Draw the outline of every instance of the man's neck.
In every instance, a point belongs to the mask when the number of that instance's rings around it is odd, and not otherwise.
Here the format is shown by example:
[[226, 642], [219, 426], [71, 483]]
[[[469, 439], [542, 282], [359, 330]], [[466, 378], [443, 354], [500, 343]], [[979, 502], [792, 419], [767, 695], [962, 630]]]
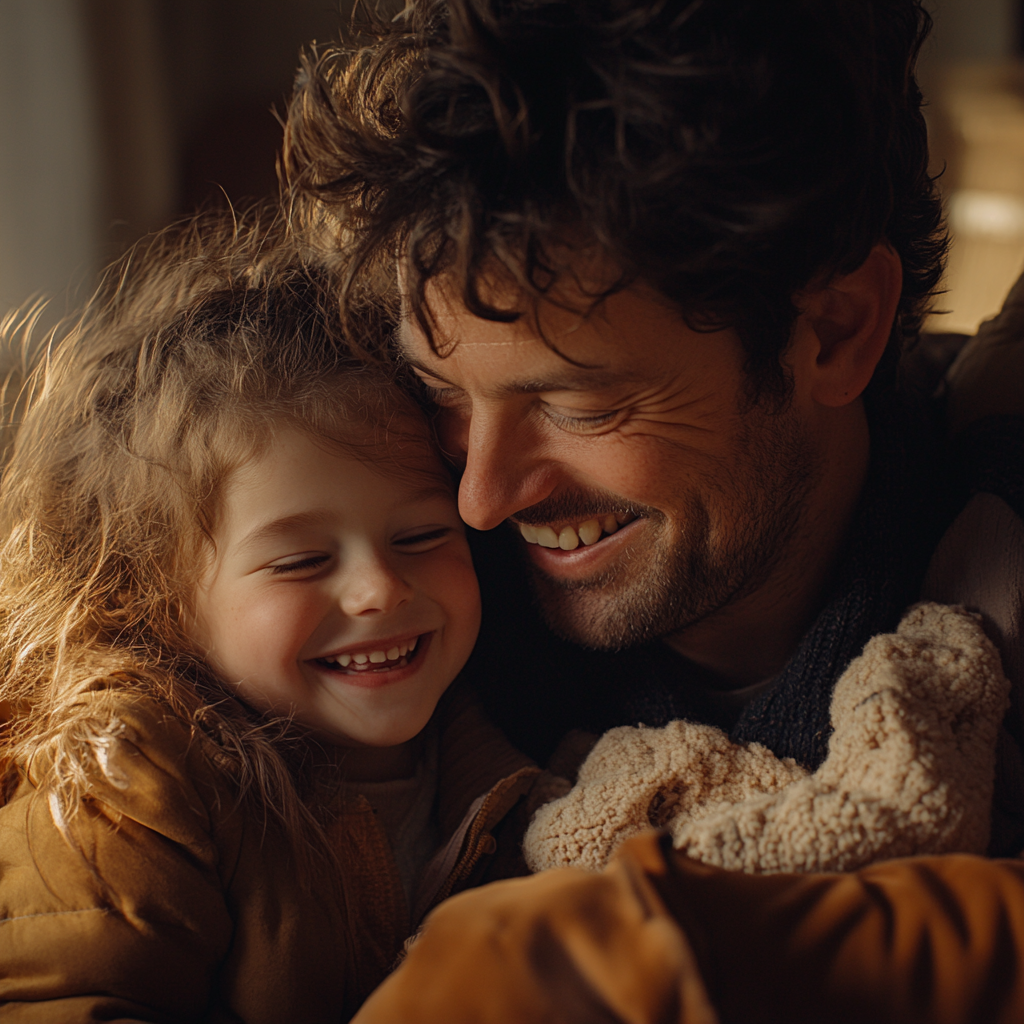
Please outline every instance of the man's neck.
[[858, 403], [859, 417], [852, 417], [847, 430], [837, 432], [833, 446], [823, 453], [821, 478], [809, 499], [797, 528], [792, 532], [764, 581], [706, 618], [676, 634], [663, 638], [670, 647], [707, 672], [722, 690], [739, 689], [775, 676], [784, 666], [820, 610], [831, 579], [845, 545], [868, 469], [869, 439], [866, 419]]

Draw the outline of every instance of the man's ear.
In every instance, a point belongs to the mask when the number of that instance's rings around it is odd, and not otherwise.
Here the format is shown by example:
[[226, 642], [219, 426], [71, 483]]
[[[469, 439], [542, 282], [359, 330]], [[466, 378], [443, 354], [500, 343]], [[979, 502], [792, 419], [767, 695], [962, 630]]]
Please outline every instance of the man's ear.
[[811, 399], [824, 406], [839, 407], [851, 403], [864, 391], [888, 343], [902, 287], [902, 268], [899, 256], [885, 243], [874, 246], [863, 264], [851, 273], [834, 278], [826, 285], [807, 289], [796, 297], [796, 303], [802, 311], [797, 323], [794, 349], [794, 371], [806, 381]]

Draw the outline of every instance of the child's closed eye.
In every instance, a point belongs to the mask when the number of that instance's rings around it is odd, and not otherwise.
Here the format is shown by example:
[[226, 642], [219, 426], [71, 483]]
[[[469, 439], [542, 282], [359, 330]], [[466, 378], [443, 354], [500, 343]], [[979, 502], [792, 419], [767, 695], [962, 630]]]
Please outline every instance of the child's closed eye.
[[392, 543], [406, 553], [416, 553], [429, 550], [437, 546], [449, 537], [453, 531], [450, 527], [436, 527], [430, 529], [417, 532], [395, 539]]
[[272, 574], [280, 574], [295, 573], [320, 567], [329, 559], [329, 555], [322, 553], [294, 555], [287, 560], [282, 560], [267, 566]]

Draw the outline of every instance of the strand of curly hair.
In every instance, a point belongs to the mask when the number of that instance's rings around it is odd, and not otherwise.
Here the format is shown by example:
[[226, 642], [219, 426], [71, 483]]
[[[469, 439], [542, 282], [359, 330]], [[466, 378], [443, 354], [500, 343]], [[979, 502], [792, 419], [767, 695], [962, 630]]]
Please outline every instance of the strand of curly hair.
[[919, 0], [410, 0], [397, 18], [365, 17], [349, 43], [309, 51], [289, 110], [283, 165], [292, 186], [309, 200], [306, 215], [321, 233], [335, 217], [338, 245], [351, 250], [344, 289], [374, 288], [397, 305], [401, 262], [403, 300], [432, 339], [427, 284], [444, 274], [471, 314], [504, 322], [522, 313], [487, 300], [483, 284], [502, 267], [527, 297], [550, 296], [560, 277], [572, 274], [580, 250], [603, 251], [620, 273], [593, 300], [642, 278], [675, 303], [693, 329], [735, 328], [744, 344], [755, 392], [785, 397], [786, 383], [779, 357], [789, 340], [800, 289], [859, 267], [875, 244], [888, 243], [901, 259], [904, 283], [889, 350], [875, 375], [880, 387], [892, 387], [902, 344], [916, 335], [941, 278], [947, 244], [939, 196], [928, 170], [927, 134], [913, 65], [932, 21]]

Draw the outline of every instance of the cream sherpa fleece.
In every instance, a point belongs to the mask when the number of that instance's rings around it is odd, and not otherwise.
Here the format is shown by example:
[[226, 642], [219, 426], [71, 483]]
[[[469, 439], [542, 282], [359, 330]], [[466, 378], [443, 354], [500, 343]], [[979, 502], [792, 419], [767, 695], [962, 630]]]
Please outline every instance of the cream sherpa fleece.
[[851, 870], [880, 859], [914, 854], [985, 851], [988, 840], [997, 732], [1008, 704], [1009, 686], [996, 651], [982, 630], [979, 617], [958, 608], [928, 603], [910, 609], [894, 634], [874, 636], [837, 682], [831, 706], [832, 733], [827, 760], [812, 774], [791, 759], [780, 759], [760, 744], [736, 745], [719, 729], [678, 720], [662, 728], [624, 727], [611, 730], [600, 739], [581, 768], [574, 789], [537, 812], [523, 842], [527, 862], [533, 871], [565, 865], [601, 869], [622, 841], [652, 826], [666, 826], [679, 850], [705, 863], [752, 872]]

